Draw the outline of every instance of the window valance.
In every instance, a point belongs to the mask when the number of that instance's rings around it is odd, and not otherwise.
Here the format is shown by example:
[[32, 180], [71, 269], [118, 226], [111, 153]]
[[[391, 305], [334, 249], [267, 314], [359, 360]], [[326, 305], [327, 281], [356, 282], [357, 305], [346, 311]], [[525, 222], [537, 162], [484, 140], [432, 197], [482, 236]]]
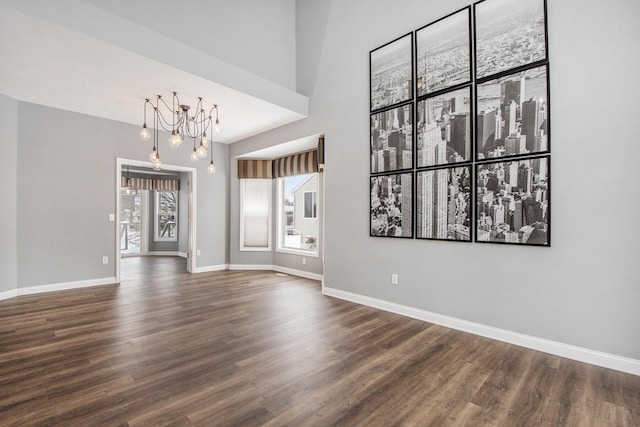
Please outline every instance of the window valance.
[[[130, 177], [129, 179], [132, 187], [138, 190], [159, 191], [179, 191], [180, 184], [179, 180], [175, 179], [156, 179], [136, 177]], [[126, 177], [122, 175], [121, 180], [121, 186], [124, 187], [126, 186]]]
[[317, 149], [291, 155], [272, 160], [260, 160], [238, 159], [238, 179], [269, 179], [318, 172], [324, 163], [324, 138], [323, 136], [318, 139], [318, 147]]

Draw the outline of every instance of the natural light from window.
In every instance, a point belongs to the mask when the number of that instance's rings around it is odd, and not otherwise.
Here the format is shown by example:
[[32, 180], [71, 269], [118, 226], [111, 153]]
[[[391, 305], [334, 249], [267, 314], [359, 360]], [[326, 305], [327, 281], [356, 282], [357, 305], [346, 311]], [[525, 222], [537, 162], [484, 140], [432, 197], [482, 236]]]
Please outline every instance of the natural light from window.
[[318, 173], [279, 178], [279, 193], [278, 250], [282, 252], [290, 252], [317, 255], [318, 241]]

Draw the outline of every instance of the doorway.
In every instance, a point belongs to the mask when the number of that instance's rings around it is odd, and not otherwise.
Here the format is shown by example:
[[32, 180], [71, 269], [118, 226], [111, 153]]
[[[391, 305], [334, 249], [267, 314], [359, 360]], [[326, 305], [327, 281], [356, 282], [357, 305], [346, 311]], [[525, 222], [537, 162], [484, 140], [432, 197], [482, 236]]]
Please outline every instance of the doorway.
[[[152, 163], [129, 159], [117, 158], [116, 167], [116, 248], [114, 257], [116, 266], [116, 280], [119, 284], [121, 277], [121, 258], [151, 254], [162, 255], [164, 249], [161, 245], [166, 244], [166, 240], [169, 233], [170, 225], [165, 224], [158, 229], [160, 238], [155, 239], [155, 219], [156, 212], [153, 205], [158, 204], [156, 200], [151, 201], [151, 195], [157, 192], [140, 189], [131, 189], [127, 191], [121, 188], [123, 171], [136, 169], [152, 171]], [[180, 179], [181, 183], [179, 202], [183, 207], [181, 214], [186, 221], [182, 233], [182, 245], [184, 249], [179, 252], [180, 256], [186, 257], [186, 266], [187, 272], [192, 273], [196, 271], [195, 255], [194, 251], [196, 236], [196, 169], [192, 168], [172, 165], [163, 165], [163, 173], [172, 172]], [[161, 209], [158, 215], [158, 221], [165, 220], [170, 223], [176, 217], [169, 215]], [[154, 247], [150, 248], [152, 242]]]

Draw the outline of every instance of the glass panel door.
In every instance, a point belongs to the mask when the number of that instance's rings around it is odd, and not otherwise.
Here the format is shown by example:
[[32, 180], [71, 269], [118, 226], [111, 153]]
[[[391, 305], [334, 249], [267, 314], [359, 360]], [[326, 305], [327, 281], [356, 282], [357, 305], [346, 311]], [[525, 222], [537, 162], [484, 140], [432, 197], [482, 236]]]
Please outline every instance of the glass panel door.
[[145, 234], [142, 226], [143, 210], [143, 191], [121, 189], [120, 218], [120, 245], [121, 255], [140, 255], [141, 253], [143, 235]]

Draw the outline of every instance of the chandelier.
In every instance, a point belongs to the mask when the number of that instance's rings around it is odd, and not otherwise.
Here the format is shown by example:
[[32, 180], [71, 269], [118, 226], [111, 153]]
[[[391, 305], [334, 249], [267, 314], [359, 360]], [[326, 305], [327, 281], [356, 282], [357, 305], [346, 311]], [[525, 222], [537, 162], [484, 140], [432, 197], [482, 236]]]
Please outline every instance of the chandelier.
[[[173, 92], [171, 106], [158, 94], [154, 105], [149, 99], [145, 99], [144, 108], [144, 123], [139, 137], [144, 141], [149, 141], [153, 136], [153, 149], [149, 156], [153, 164], [153, 169], [157, 171], [162, 168], [159, 151], [159, 128], [172, 133], [167, 142], [170, 148], [177, 148], [187, 139], [193, 139], [193, 149], [190, 156], [192, 161], [196, 161], [207, 156], [207, 150], [209, 146], [210, 158], [210, 163], [207, 170], [209, 174], [214, 174], [216, 170], [213, 160], [213, 150], [207, 137], [207, 132], [213, 132], [220, 133], [220, 128], [217, 103], [213, 105], [207, 114], [204, 109], [202, 97], [199, 97], [193, 115], [189, 115], [190, 106], [181, 103], [176, 92]], [[147, 128], [147, 112], [150, 108], [153, 113], [153, 129]]]

